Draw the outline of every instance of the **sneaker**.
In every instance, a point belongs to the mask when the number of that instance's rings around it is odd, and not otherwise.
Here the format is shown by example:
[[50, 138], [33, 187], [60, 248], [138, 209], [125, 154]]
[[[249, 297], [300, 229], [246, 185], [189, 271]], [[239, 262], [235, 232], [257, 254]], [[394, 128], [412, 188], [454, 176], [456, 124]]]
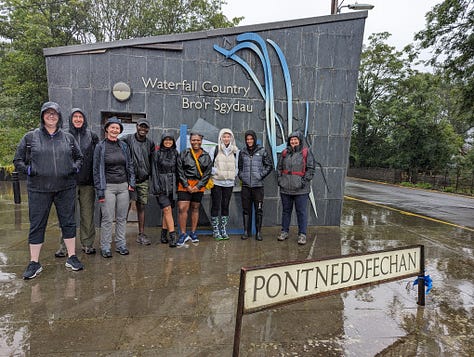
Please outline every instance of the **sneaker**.
[[128, 255], [129, 253], [128, 249], [124, 246], [120, 247], [118, 247], [116, 248], [116, 252], [117, 252], [121, 255]]
[[186, 233], [181, 233], [177, 242], [176, 245], [178, 248], [184, 246], [187, 241], [191, 239]]
[[301, 233], [298, 234], [298, 239], [297, 243], [300, 245], [305, 245], [307, 241], [306, 236], [305, 234]]
[[287, 239], [288, 239], [289, 235], [289, 233], [284, 231], [281, 231], [281, 232], [277, 239], [279, 241], [283, 241]]
[[96, 254], [96, 249], [94, 247], [90, 246], [83, 246], [82, 249], [82, 251], [86, 254], [90, 255], [91, 254]]
[[144, 233], [139, 233], [137, 237], [136, 242], [143, 245], [150, 245], [151, 243], [151, 242]]
[[63, 258], [67, 256], [67, 250], [65, 246], [61, 245], [60, 247], [54, 254], [56, 258]]
[[112, 258], [112, 254], [111, 250], [107, 249], [108, 250], [101, 250], [101, 253], [102, 257], [107, 258]]
[[199, 239], [197, 233], [195, 232], [190, 232], [189, 237], [188, 235], [189, 239], [193, 242], [191, 243], [199, 243]]
[[30, 262], [25, 271], [23, 274], [23, 278], [26, 280], [32, 279], [36, 277], [42, 270], [42, 267], [40, 263], [38, 262], [30, 261]]
[[67, 260], [65, 264], [66, 267], [70, 268], [75, 271], [81, 270], [84, 269], [84, 265], [80, 262], [76, 255], [71, 255]]

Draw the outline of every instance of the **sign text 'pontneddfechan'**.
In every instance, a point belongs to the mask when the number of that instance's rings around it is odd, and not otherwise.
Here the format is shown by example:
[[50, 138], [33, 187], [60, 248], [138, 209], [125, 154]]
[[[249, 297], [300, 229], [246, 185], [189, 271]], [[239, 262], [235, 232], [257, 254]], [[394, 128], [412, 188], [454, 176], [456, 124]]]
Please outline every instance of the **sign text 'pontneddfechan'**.
[[[248, 103], [244, 100], [238, 99], [223, 100], [222, 98], [215, 98], [211, 99], [206, 95], [214, 95], [234, 96], [243, 98], [247, 97], [251, 87], [238, 86], [236, 85], [217, 84], [207, 81], [199, 82], [195, 80], [183, 80], [178, 82], [163, 80], [156, 78], [148, 78], [142, 77], [143, 86], [147, 89], [151, 89], [177, 92], [183, 94], [188, 94], [181, 97], [181, 109], [208, 110], [212, 109], [222, 114], [228, 114], [231, 112], [240, 112], [253, 113], [253, 105]], [[201, 94], [201, 95], [190, 97], [191, 93]]]
[[386, 251], [355, 256], [340, 257], [332, 259], [277, 266], [267, 268], [245, 271], [245, 288], [244, 309], [247, 310], [274, 304], [279, 304], [304, 297], [376, 282], [400, 277], [417, 275], [420, 271], [420, 247], [414, 247], [400, 250]]

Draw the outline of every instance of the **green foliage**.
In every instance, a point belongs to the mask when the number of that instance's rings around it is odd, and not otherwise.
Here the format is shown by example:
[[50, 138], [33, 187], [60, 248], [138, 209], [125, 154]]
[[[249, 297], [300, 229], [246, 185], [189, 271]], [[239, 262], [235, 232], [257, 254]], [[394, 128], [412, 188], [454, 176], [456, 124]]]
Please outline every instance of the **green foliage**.
[[416, 184], [415, 187], [423, 189], [432, 189], [432, 185], [429, 183], [424, 182], [420, 182]]
[[359, 77], [351, 145], [351, 154], [355, 166], [364, 167], [390, 167], [404, 170], [409, 173], [410, 180], [416, 183], [418, 172], [440, 172], [450, 164], [452, 159], [459, 151], [463, 143], [462, 136], [457, 134], [455, 128], [463, 127], [463, 120], [457, 114], [456, 94], [459, 87], [448, 80], [441, 74], [420, 73], [411, 67], [418, 56], [409, 45], [402, 51], [396, 51], [394, 47], [388, 46], [385, 42], [390, 35], [386, 33], [372, 35], [368, 46], [363, 49]]
[[371, 166], [384, 166], [384, 162], [388, 155], [387, 148], [384, 141], [389, 129], [387, 125], [387, 117], [389, 113], [389, 102], [397, 81], [405, 76], [405, 64], [402, 59], [402, 53], [395, 51], [395, 47], [388, 46], [385, 42], [391, 34], [385, 32], [369, 36], [369, 45], [362, 50], [356, 101], [356, 111], [354, 118], [352, 134], [351, 151], [356, 166], [364, 167]]
[[7, 167], [12, 164], [13, 159], [15, 151], [17, 146], [24, 134], [25, 134], [26, 130], [20, 127], [0, 127], [0, 166]]
[[421, 48], [427, 48], [431, 49], [433, 54], [430, 63], [444, 69], [447, 76], [452, 77], [457, 84], [461, 95], [458, 102], [459, 116], [463, 117], [470, 127], [474, 126], [474, 0], [445, 0], [441, 3], [436, 5], [426, 16], [426, 28], [418, 33], [415, 37], [418, 41]]
[[227, 19], [222, 13], [221, 8], [224, 2], [220, 0], [73, 0], [64, 1], [9, 0], [0, 2], [2, 6], [0, 14], [0, 122], [4, 126], [18, 126], [31, 129], [37, 126], [37, 117], [41, 104], [48, 99], [46, 68], [43, 50], [45, 48], [101, 41], [109, 41], [143, 36], [147, 36], [234, 26], [238, 24], [242, 18]]

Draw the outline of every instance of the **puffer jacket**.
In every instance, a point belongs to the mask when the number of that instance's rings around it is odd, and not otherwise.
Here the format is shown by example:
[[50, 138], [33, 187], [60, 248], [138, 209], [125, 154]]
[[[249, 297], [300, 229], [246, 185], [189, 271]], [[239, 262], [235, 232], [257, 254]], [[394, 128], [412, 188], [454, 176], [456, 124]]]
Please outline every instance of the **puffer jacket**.
[[[71, 134], [62, 130], [62, 117], [60, 112], [59, 105], [53, 102], [46, 102], [41, 109], [41, 120], [40, 127], [27, 133], [20, 142], [17, 148], [13, 162], [17, 171], [27, 175], [27, 190], [34, 192], [56, 192], [71, 188], [76, 186], [76, 176], [82, 166], [83, 156], [77, 142]], [[55, 109], [59, 114], [59, 118], [56, 131], [50, 135], [44, 126], [43, 113], [49, 109]]]
[[[177, 167], [178, 153], [176, 149], [176, 143], [173, 135], [166, 132], [162, 134], [160, 145], [156, 149], [153, 155], [152, 162], [152, 178], [151, 193], [154, 195], [164, 194], [168, 196], [171, 195], [174, 201], [177, 197]], [[164, 147], [163, 142], [166, 137], [173, 139], [173, 145], [169, 148]]]
[[249, 147], [247, 146], [240, 151], [238, 161], [238, 178], [242, 181], [242, 185], [252, 188], [264, 186], [264, 178], [271, 172], [273, 167], [271, 158], [270, 157], [265, 149], [256, 143], [256, 135], [254, 131], [250, 130], [245, 133], [245, 137], [252, 134], [255, 143], [253, 147]]
[[[94, 150], [99, 140], [98, 136], [88, 128], [87, 118], [84, 112], [79, 108], [73, 108], [69, 120], [69, 131], [74, 137], [78, 143], [84, 157], [82, 166], [76, 178], [78, 185], [84, 185], [93, 186], [93, 160]], [[73, 113], [80, 112], [84, 118], [84, 122], [82, 128], [75, 128], [72, 122]]]
[[[105, 196], [106, 183], [105, 168], [105, 143], [107, 139], [102, 139], [96, 146], [94, 153], [93, 171], [94, 185], [96, 191], [96, 195], [98, 199], [104, 198]], [[133, 162], [128, 146], [125, 142], [119, 139], [118, 142], [125, 156], [126, 162], [126, 169], [128, 185], [135, 189], [136, 183], [135, 178], [135, 174]]]
[[[234, 186], [235, 177], [237, 176], [237, 156], [238, 150], [233, 133], [230, 129], [225, 128], [220, 130], [218, 137], [218, 144], [210, 150], [210, 154], [213, 159], [212, 177], [214, 181], [215, 185], [227, 187], [231, 187]], [[222, 136], [226, 133], [231, 135], [230, 144], [226, 147], [222, 141]]]
[[[305, 162], [303, 153], [304, 143], [304, 138], [301, 132], [297, 131], [290, 134], [287, 142], [286, 155], [281, 155], [277, 166], [278, 176], [278, 184], [280, 188], [280, 192], [285, 194], [292, 195], [306, 194], [310, 192], [311, 188], [311, 181], [313, 177], [315, 169], [315, 160], [311, 150], [307, 148], [306, 164]], [[297, 137], [301, 144], [293, 148], [290, 145], [290, 138]]]
[[136, 183], [140, 183], [146, 181], [149, 177], [151, 173], [151, 161], [155, 145], [153, 141], [146, 137], [145, 141], [141, 142], [136, 138], [136, 134], [129, 134], [120, 139], [126, 142], [129, 147], [134, 163]]
[[181, 183], [185, 188], [189, 186], [187, 180], [192, 179], [199, 180], [198, 184], [195, 186], [199, 189], [205, 187], [208, 181], [211, 176], [212, 162], [210, 155], [206, 151], [202, 150], [202, 154], [199, 156], [198, 161], [203, 174], [202, 178], [196, 166], [196, 163], [193, 156], [191, 152], [192, 148], [189, 148], [180, 153], [178, 157], [177, 167], [178, 171], [178, 178]]

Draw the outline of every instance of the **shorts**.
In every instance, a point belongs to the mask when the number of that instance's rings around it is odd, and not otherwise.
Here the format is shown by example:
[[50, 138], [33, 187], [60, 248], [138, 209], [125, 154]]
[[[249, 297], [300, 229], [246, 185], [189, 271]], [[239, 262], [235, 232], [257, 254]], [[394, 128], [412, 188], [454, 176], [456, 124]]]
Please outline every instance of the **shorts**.
[[146, 181], [139, 183], [136, 184], [135, 189], [134, 191], [130, 191], [130, 199], [137, 202], [138, 203], [145, 205], [148, 203], [149, 188], [149, 184], [147, 179]]
[[156, 195], [157, 202], [161, 210], [162, 209], [171, 206], [171, 208], [174, 208], [175, 204], [175, 200], [173, 200], [172, 194], [167, 195], [165, 194], [161, 194], [157, 196]]
[[202, 192], [198, 192], [192, 193], [192, 194], [188, 192], [178, 191], [178, 201], [187, 201], [201, 203], [202, 198], [204, 193]]

